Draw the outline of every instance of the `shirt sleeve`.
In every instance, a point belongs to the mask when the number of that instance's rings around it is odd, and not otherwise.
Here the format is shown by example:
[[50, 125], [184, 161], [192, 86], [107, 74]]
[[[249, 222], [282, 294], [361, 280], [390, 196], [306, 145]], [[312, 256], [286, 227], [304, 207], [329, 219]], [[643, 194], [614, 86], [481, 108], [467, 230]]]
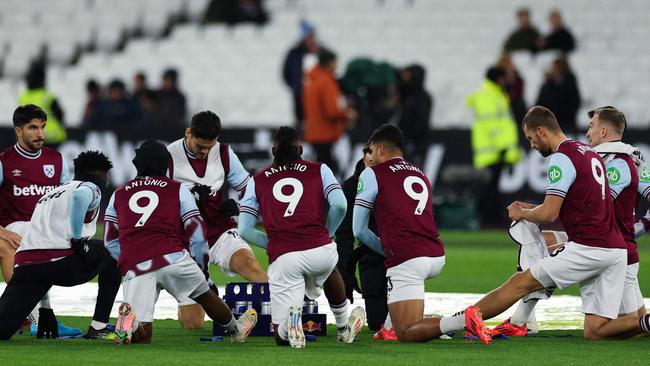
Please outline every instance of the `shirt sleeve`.
[[2, 162], [0, 159], [0, 186], [2, 185], [3, 179], [3, 171]]
[[245, 212], [251, 215], [253, 215], [256, 219], [259, 215], [259, 204], [256, 195], [255, 182], [254, 177], [248, 180], [245, 190], [244, 196], [240, 202], [240, 213]]
[[380, 255], [385, 256], [384, 250], [380, 240], [369, 228], [368, 225], [371, 213], [371, 210], [365, 207], [356, 204], [353, 211], [353, 224], [352, 222], [354, 236], [358, 238], [361, 243], [367, 246]]
[[180, 213], [181, 221], [184, 222], [188, 219], [195, 216], [201, 216], [195, 200], [192, 194], [188, 188], [184, 185], [180, 185], [179, 193], [180, 205]]
[[339, 189], [340, 190], [341, 188], [332, 171], [326, 164], [321, 164], [321, 168], [320, 171], [323, 184], [323, 190], [326, 200], [328, 196], [333, 190]]
[[547, 186], [546, 195], [556, 195], [564, 198], [576, 178], [576, 171], [574, 166], [570, 159], [564, 153], [553, 153], [550, 158], [547, 174]]
[[639, 176], [639, 180], [638, 193], [640, 194], [648, 200], [650, 200], [650, 169], [649, 171], [645, 165], [644, 165]]
[[72, 198], [70, 202], [70, 207], [69, 218], [71, 234], [72, 238], [80, 239], [82, 235], [84, 220], [87, 212], [97, 209], [101, 200], [101, 194], [98, 187], [94, 184], [89, 182], [84, 182], [77, 187], [72, 193]]
[[366, 168], [361, 174], [358, 181], [357, 188], [357, 192], [355, 201], [355, 205], [361, 206], [369, 209], [373, 209], [376, 196], [378, 192], [378, 187], [375, 172], [370, 168]]
[[230, 166], [229, 173], [227, 177], [227, 180], [231, 187], [237, 191], [240, 192], [245, 189], [248, 182], [250, 178], [249, 173], [246, 171], [238, 157], [234, 152], [230, 146], [228, 146], [228, 150]]
[[70, 181], [71, 179], [70, 174], [69, 167], [66, 160], [62, 156], [62, 170], [60, 178], [60, 184], [64, 184]]
[[631, 181], [631, 173], [628, 165], [623, 159], [617, 158], [618, 159], [613, 159], [606, 164], [606, 169], [608, 182], [612, 199], [616, 199], [619, 194], [626, 188], [630, 185]]
[[105, 212], [104, 220], [112, 222], [117, 224], [118, 223], [118, 219], [116, 213], [116, 211], [114, 205], [115, 198], [115, 194], [114, 192], [110, 198], [110, 199], [106, 209]]

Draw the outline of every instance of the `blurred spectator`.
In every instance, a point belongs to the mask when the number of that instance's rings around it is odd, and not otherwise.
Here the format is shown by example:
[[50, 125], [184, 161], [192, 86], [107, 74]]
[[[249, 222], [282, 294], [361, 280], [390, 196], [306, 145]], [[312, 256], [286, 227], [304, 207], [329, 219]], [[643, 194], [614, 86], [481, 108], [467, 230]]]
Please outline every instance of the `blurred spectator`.
[[409, 160], [414, 162], [420, 166], [426, 156], [428, 145], [427, 139], [433, 104], [433, 100], [429, 93], [424, 89], [425, 73], [425, 69], [419, 65], [411, 65], [399, 71], [400, 85], [399, 92], [401, 112], [398, 125], [403, 130], [405, 141], [405, 155]]
[[163, 74], [161, 89], [157, 92], [158, 115], [156, 125], [157, 127], [177, 131], [181, 131], [185, 129], [186, 125], [186, 99], [184, 95], [178, 88], [178, 72], [174, 69], [167, 69]]
[[46, 76], [45, 64], [39, 60], [31, 64], [26, 77], [27, 89], [19, 97], [19, 105], [33, 104], [41, 108], [47, 115], [47, 123], [45, 129], [45, 143], [54, 146], [59, 145], [67, 139], [67, 133], [64, 124], [64, 113], [56, 97], [48, 91], [45, 84]]
[[141, 116], [138, 108], [135, 104], [132, 99], [127, 96], [125, 85], [120, 79], [114, 79], [109, 84], [107, 92], [106, 99], [101, 99], [96, 108], [95, 113], [88, 127], [96, 129], [117, 129], [132, 128], [138, 125], [141, 119]]
[[399, 113], [398, 103], [397, 70], [391, 65], [385, 62], [375, 62], [368, 58], [357, 58], [349, 61], [344, 75], [340, 81], [341, 87], [348, 101], [358, 114], [358, 118], [347, 133], [352, 144], [365, 143], [376, 128], [386, 123], [396, 123]]
[[252, 22], [261, 25], [265, 24], [268, 20], [268, 14], [263, 5], [263, 0], [212, 0], [209, 5], [204, 18], [204, 22], [208, 23], [215, 22], [224, 22], [231, 26], [242, 22]]
[[97, 106], [100, 101], [101, 95], [101, 88], [99, 84], [96, 80], [92, 79], [87, 81], [86, 86], [87, 99], [86, 104], [84, 109], [82, 125], [84, 127], [88, 127], [90, 126], [95, 115]]
[[563, 22], [560, 12], [556, 10], [552, 10], [549, 14], [550, 33], [539, 40], [539, 48], [543, 50], [559, 50], [565, 53], [572, 52], [575, 48], [575, 40], [571, 32], [566, 27]]
[[306, 21], [300, 22], [300, 40], [294, 47], [289, 50], [283, 65], [283, 78], [285, 83], [291, 90], [293, 96], [294, 110], [294, 116], [297, 129], [301, 131], [303, 123], [304, 115], [302, 105], [303, 73], [303, 60], [305, 55], [318, 52], [319, 46], [316, 37], [315, 29], [313, 25]]
[[537, 50], [538, 45], [537, 44], [540, 36], [538, 30], [530, 23], [530, 14], [528, 8], [523, 8], [518, 10], [516, 14], [518, 26], [509, 36], [504, 44], [504, 49], [507, 51], [526, 50], [535, 53]]
[[312, 145], [316, 153], [316, 160], [327, 164], [334, 172], [338, 172], [338, 166], [332, 157], [332, 145], [343, 135], [349, 122], [356, 120], [356, 112], [348, 107], [342, 107], [339, 103], [343, 100], [337, 81], [334, 76], [337, 65], [337, 56], [329, 50], [321, 49], [318, 55], [318, 64], [310, 70], [307, 74], [303, 92], [303, 103], [305, 118], [304, 141]]
[[133, 78], [133, 84], [132, 97], [137, 104], [142, 107], [143, 98], [145, 98], [145, 95], [151, 90], [148, 88], [146, 76], [143, 72], [137, 72]]
[[499, 59], [497, 65], [505, 71], [506, 79], [505, 89], [510, 99], [510, 106], [513, 117], [518, 124], [522, 122], [523, 118], [527, 111], [527, 109], [524, 97], [525, 84], [524, 80], [519, 73], [514, 64], [509, 53], [503, 53]]
[[550, 70], [546, 73], [546, 77], [545, 81], [541, 87], [536, 104], [543, 106], [551, 110], [555, 115], [563, 131], [571, 133], [576, 131], [576, 117], [580, 104], [581, 99], [576, 78], [570, 67], [566, 58], [562, 57], [555, 60], [551, 66]]
[[145, 91], [140, 95], [139, 102], [142, 119], [142, 125], [145, 129], [149, 127], [156, 128], [158, 125], [158, 100], [157, 95], [154, 91], [149, 89], [145, 89]]
[[512, 165], [520, 160], [520, 153], [518, 139], [518, 128], [511, 116], [509, 99], [505, 90], [506, 82], [506, 73], [502, 68], [494, 66], [487, 71], [482, 87], [466, 98], [466, 104], [475, 112], [475, 119], [471, 133], [474, 169], [487, 169], [490, 173], [489, 181], [482, 187], [479, 198], [478, 205], [482, 225], [489, 227], [503, 227], [505, 210], [501, 203], [501, 196], [499, 190], [499, 183], [502, 169], [507, 165]]

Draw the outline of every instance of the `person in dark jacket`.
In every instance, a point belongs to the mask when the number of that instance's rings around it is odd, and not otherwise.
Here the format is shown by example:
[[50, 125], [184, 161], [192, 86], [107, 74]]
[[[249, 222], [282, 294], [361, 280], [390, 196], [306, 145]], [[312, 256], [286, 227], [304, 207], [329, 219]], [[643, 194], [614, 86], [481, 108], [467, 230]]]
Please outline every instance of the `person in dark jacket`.
[[[365, 303], [368, 327], [373, 331], [379, 330], [384, 322], [388, 313], [387, 300], [386, 273], [384, 266], [384, 257], [377, 254], [364, 245], [354, 249], [355, 238], [352, 231], [352, 208], [348, 210], [336, 234], [336, 238], [339, 260], [337, 267], [341, 273], [346, 287], [346, 295], [352, 302], [354, 289], [362, 293]], [[369, 164], [370, 151], [364, 147], [364, 157], [357, 162], [354, 174], [341, 185], [349, 208], [353, 207], [356, 196], [358, 180], [361, 173]], [[369, 228], [374, 232], [378, 231], [373, 217], [370, 217]], [[359, 271], [361, 286], [357, 284], [356, 273], [357, 262], [359, 266]]]
[[289, 87], [293, 97], [294, 115], [296, 126], [301, 131], [304, 117], [302, 101], [303, 79], [303, 60], [306, 55], [318, 52], [319, 46], [316, 37], [315, 29], [313, 25], [306, 21], [302, 21], [300, 25], [300, 40], [294, 47], [290, 49], [284, 61], [282, 74], [285, 84]]
[[539, 44], [540, 49], [545, 50], [559, 50], [565, 53], [573, 51], [576, 46], [574, 37], [572, 34], [564, 24], [560, 12], [556, 10], [552, 10], [549, 15], [550, 33], [544, 37], [540, 39]]
[[509, 51], [526, 50], [532, 53], [537, 52], [538, 46], [537, 46], [540, 35], [536, 27], [533, 26], [530, 21], [530, 14], [528, 9], [524, 8], [518, 10], [516, 14], [518, 26], [508, 37], [504, 44], [504, 50]]
[[398, 125], [404, 133], [405, 143], [405, 154], [406, 158], [418, 164], [422, 163], [427, 152], [428, 143], [426, 138], [428, 134], [433, 104], [433, 100], [429, 93], [424, 89], [425, 73], [425, 69], [419, 65], [410, 65], [400, 71], [400, 86], [399, 91], [401, 114]]
[[536, 104], [543, 106], [551, 110], [555, 115], [563, 131], [572, 133], [576, 131], [576, 116], [580, 105], [581, 99], [576, 78], [570, 67], [566, 58], [561, 57], [555, 60], [546, 75], [546, 79], [541, 88]]
[[503, 53], [499, 59], [497, 66], [501, 67], [504, 70], [506, 78], [505, 89], [510, 99], [510, 109], [515, 120], [518, 124], [522, 123], [524, 117], [528, 109], [526, 105], [524, 96], [525, 82], [513, 63], [511, 56], [507, 53]]
[[121, 129], [132, 128], [140, 123], [141, 116], [139, 108], [127, 94], [125, 85], [120, 79], [114, 79], [109, 83], [105, 99], [102, 99], [98, 102], [94, 113], [86, 127], [97, 129]]
[[156, 128], [165, 129], [172, 131], [182, 132], [186, 128], [187, 120], [186, 122], [187, 112], [185, 95], [178, 89], [178, 71], [172, 68], [164, 71], [162, 79], [162, 87], [157, 93], [157, 117]]

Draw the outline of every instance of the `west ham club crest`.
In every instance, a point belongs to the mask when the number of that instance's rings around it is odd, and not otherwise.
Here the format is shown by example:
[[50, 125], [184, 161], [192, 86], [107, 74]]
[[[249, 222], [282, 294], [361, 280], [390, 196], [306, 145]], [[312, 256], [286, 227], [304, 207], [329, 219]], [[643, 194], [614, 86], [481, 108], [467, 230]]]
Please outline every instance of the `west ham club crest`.
[[43, 165], [43, 169], [44, 173], [48, 178], [52, 178], [53, 177], [55, 173], [55, 169], [54, 165], [50, 164], [46, 164], [48, 165]]

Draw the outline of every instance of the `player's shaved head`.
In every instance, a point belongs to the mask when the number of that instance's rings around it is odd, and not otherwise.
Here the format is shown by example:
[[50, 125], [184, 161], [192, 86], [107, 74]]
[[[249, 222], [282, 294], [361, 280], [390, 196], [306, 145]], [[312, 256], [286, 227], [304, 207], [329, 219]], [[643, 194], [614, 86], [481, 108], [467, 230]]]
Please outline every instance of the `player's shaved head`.
[[387, 145], [401, 152], [405, 151], [404, 150], [404, 138], [403, 133], [400, 128], [394, 125], [384, 124], [376, 129], [371, 136], [368, 141], [368, 145], [377, 144], [382, 144]]
[[542, 106], [535, 106], [528, 111], [524, 117], [522, 124], [523, 129], [533, 130], [533, 131], [540, 127], [544, 128], [550, 132], [557, 133], [562, 132], [556, 117], [553, 112], [546, 108]]

